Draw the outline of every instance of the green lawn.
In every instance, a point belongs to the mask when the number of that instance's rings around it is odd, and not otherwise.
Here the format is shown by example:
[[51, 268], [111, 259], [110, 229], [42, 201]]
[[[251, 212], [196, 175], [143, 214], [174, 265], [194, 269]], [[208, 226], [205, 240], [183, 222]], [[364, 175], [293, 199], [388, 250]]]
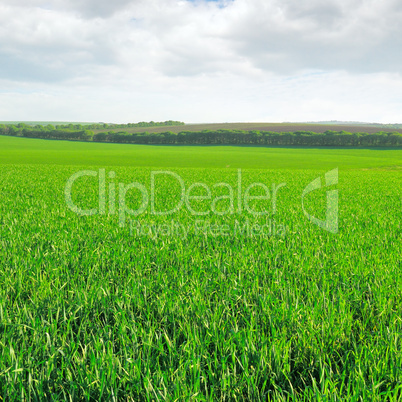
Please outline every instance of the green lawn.
[[[401, 150], [299, 149], [234, 147], [179, 147], [93, 144], [0, 137], [0, 401], [38, 400], [107, 401], [400, 401], [402, 397], [402, 335], [401, 194], [402, 185]], [[138, 188], [150, 194], [152, 167], [169, 169], [181, 178], [186, 190], [197, 182], [202, 196], [208, 187], [213, 199], [191, 199], [191, 209], [206, 215], [194, 215], [186, 204], [170, 215], [154, 215], [150, 204], [136, 216], [132, 215], [145, 201]], [[81, 217], [68, 207], [65, 196], [66, 183], [73, 174], [84, 169], [99, 175], [105, 167], [107, 201], [101, 214], [99, 177], [80, 177], [72, 187], [71, 200], [82, 209], [98, 209], [98, 214]], [[156, 211], [167, 211], [177, 206], [182, 192], [174, 176], [158, 176], [154, 198]], [[338, 231], [328, 232], [308, 218], [326, 219], [327, 190], [338, 190]], [[254, 199], [246, 209], [245, 189], [256, 183], [266, 184], [269, 191], [283, 183], [275, 199]], [[339, 167], [339, 183], [324, 177], [324, 173]], [[323, 186], [302, 197], [307, 186], [319, 179]], [[240, 199], [237, 167], [242, 169]], [[120, 211], [125, 211], [125, 224], [121, 225]], [[231, 202], [230, 189], [234, 190], [234, 206]], [[136, 182], [136, 188], [127, 185]]]
[[45, 164], [68, 165], [119, 166], [156, 167], [254, 168], [269, 169], [279, 168], [288, 169], [330, 169], [336, 167], [343, 169], [381, 168], [393, 168], [402, 166], [402, 150], [373, 149], [281, 148], [222, 146], [154, 146], [105, 144], [29, 139], [0, 136], [0, 164]]

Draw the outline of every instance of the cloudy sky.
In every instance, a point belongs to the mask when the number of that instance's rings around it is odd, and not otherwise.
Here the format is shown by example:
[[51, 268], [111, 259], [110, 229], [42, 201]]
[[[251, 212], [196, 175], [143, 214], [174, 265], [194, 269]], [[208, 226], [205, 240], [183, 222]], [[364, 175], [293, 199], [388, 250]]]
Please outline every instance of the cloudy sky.
[[402, 124], [402, 2], [398, 0], [217, 0], [0, 0], [0, 120], [130, 122], [175, 119], [189, 123], [208, 122], [260, 122], [348, 120]]

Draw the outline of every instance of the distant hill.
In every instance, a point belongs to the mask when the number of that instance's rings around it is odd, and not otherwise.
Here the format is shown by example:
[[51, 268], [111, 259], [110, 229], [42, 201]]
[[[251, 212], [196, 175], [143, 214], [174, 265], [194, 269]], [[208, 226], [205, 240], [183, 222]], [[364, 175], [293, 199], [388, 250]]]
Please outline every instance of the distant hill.
[[266, 122], [256, 123], [238, 122], [240, 123], [212, 123], [186, 124], [182, 123], [175, 125], [174, 121], [166, 125], [162, 122], [157, 123], [153, 126], [150, 122], [143, 126], [139, 123], [128, 124], [110, 123], [73, 122], [19, 121], [0, 122], [0, 124], [14, 124], [23, 123], [30, 126], [42, 125], [67, 126], [71, 124], [76, 125], [87, 126], [96, 133], [107, 131], [108, 132], [117, 132], [124, 131], [128, 133], [139, 133], [143, 132], [154, 133], [160, 133], [168, 131], [175, 133], [186, 131], [193, 132], [208, 130], [214, 131], [219, 130], [269, 131], [278, 132], [312, 131], [319, 133], [323, 133], [327, 131], [344, 131], [354, 133], [358, 132], [373, 133], [381, 131], [393, 131], [402, 132], [402, 124], [383, 124], [377, 123], [338, 121], [332, 121], [306, 122], [295, 122], [273, 123]]
[[[208, 124], [188, 124], [176, 126], [140, 127], [125, 127], [124, 131], [128, 133], [140, 133], [145, 131], [149, 133], [162, 133], [167, 131], [175, 133], [183, 132], [187, 131], [192, 132], [197, 132], [205, 130], [209, 130], [214, 131], [221, 130], [268, 131], [281, 133], [282, 132], [311, 131], [319, 133], [323, 133], [327, 131], [338, 131], [342, 130], [348, 132], [354, 133], [359, 132], [372, 133], [376, 133], [380, 131], [393, 131], [402, 132], [402, 125], [398, 128], [382, 126], [378, 126], [371, 124], [364, 125], [352, 124], [351, 125], [330, 123], [325, 124], [323, 123], [210, 123]], [[123, 130], [120, 128], [108, 127], [107, 131], [112, 132], [118, 132]], [[103, 132], [106, 130], [102, 128], [93, 130], [96, 133]]]
[[[371, 123], [366, 122], [346, 121], [340, 121], [335, 120], [331, 121], [308, 122], [307, 123], [308, 124], [332, 125], [337, 125], [358, 126], [366, 126], [364, 127], [370, 126], [382, 128], [395, 128], [399, 129], [402, 128], [402, 124], [396, 124], [398, 123], [393, 124]], [[301, 124], [306, 124], [306, 123], [300, 123]]]
[[228, 145], [303, 146], [367, 146], [398, 147], [402, 146], [402, 129], [378, 127], [374, 125], [364, 126], [360, 125], [301, 123], [231, 123], [209, 124], [186, 124], [182, 122], [169, 120], [164, 122], [146, 122], [123, 124], [102, 124], [82, 125], [78, 124], [35, 126], [24, 124], [0, 125], [0, 135], [30, 138], [57, 140], [102, 142], [107, 143], [193, 145]]
[[95, 123], [89, 122], [71, 122], [51, 121], [0, 121], [0, 124], [10, 125], [13, 124], [15, 125], [21, 123], [25, 124], [29, 126], [34, 126], [39, 125], [44, 126], [51, 125], [55, 126], [58, 125], [67, 125], [71, 124], [76, 125], [78, 124], [83, 126], [86, 125], [91, 125]]

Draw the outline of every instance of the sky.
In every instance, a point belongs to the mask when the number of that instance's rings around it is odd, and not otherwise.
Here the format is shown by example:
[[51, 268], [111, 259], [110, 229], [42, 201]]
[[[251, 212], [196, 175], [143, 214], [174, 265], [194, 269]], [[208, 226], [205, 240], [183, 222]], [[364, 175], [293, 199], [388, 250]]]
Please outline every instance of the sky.
[[387, 123], [402, 123], [402, 2], [398, 0], [216, 0], [0, 0], [0, 121], [59, 121], [124, 123], [128, 122], [178, 120], [188, 123], [324, 121], [333, 120]]

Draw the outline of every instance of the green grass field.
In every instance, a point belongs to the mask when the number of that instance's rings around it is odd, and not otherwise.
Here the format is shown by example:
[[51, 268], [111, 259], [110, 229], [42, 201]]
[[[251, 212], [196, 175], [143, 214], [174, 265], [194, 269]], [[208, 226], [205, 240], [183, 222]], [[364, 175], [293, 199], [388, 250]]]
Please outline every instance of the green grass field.
[[251, 168], [274, 169], [278, 168], [301, 169], [330, 169], [335, 166], [341, 169], [383, 168], [400, 168], [402, 164], [401, 151], [396, 149], [355, 149], [297, 148], [293, 147], [285, 148], [248, 147], [228, 146], [152, 146], [74, 142], [30, 139], [0, 136], [0, 160], [2, 164], [42, 164], [104, 166], [157, 167], [220, 168]]
[[[261, 148], [243, 147], [176, 147], [81, 143], [0, 137], [0, 400], [165, 401], [400, 401], [402, 396], [402, 273], [401, 268], [402, 150]], [[334, 234], [314, 224], [305, 213], [323, 221], [326, 217], [327, 190], [338, 189], [339, 203], [338, 231]], [[155, 212], [169, 211], [179, 204], [181, 197], [180, 177], [186, 192], [196, 183], [204, 183], [191, 193], [202, 197], [210, 189], [211, 198], [193, 199], [169, 216], [152, 214], [151, 172], [160, 169], [177, 175], [157, 175], [153, 193]], [[72, 188], [71, 201], [81, 209], [98, 209], [97, 215], [79, 216], [66, 205], [65, 187], [72, 174], [87, 169], [98, 177], [79, 177]], [[246, 200], [247, 187], [260, 182], [268, 187], [271, 198]], [[99, 177], [105, 168], [106, 204], [100, 203]], [[304, 189], [319, 177], [323, 187], [310, 192], [301, 203]], [[325, 172], [339, 168], [339, 183], [325, 182]], [[252, 195], [263, 195], [260, 185], [250, 190]], [[139, 209], [146, 199], [146, 208], [136, 216], [130, 214]], [[137, 189], [127, 187], [136, 181]], [[138, 187], [150, 197], [141, 196]], [[239, 168], [243, 178], [239, 187]]]

